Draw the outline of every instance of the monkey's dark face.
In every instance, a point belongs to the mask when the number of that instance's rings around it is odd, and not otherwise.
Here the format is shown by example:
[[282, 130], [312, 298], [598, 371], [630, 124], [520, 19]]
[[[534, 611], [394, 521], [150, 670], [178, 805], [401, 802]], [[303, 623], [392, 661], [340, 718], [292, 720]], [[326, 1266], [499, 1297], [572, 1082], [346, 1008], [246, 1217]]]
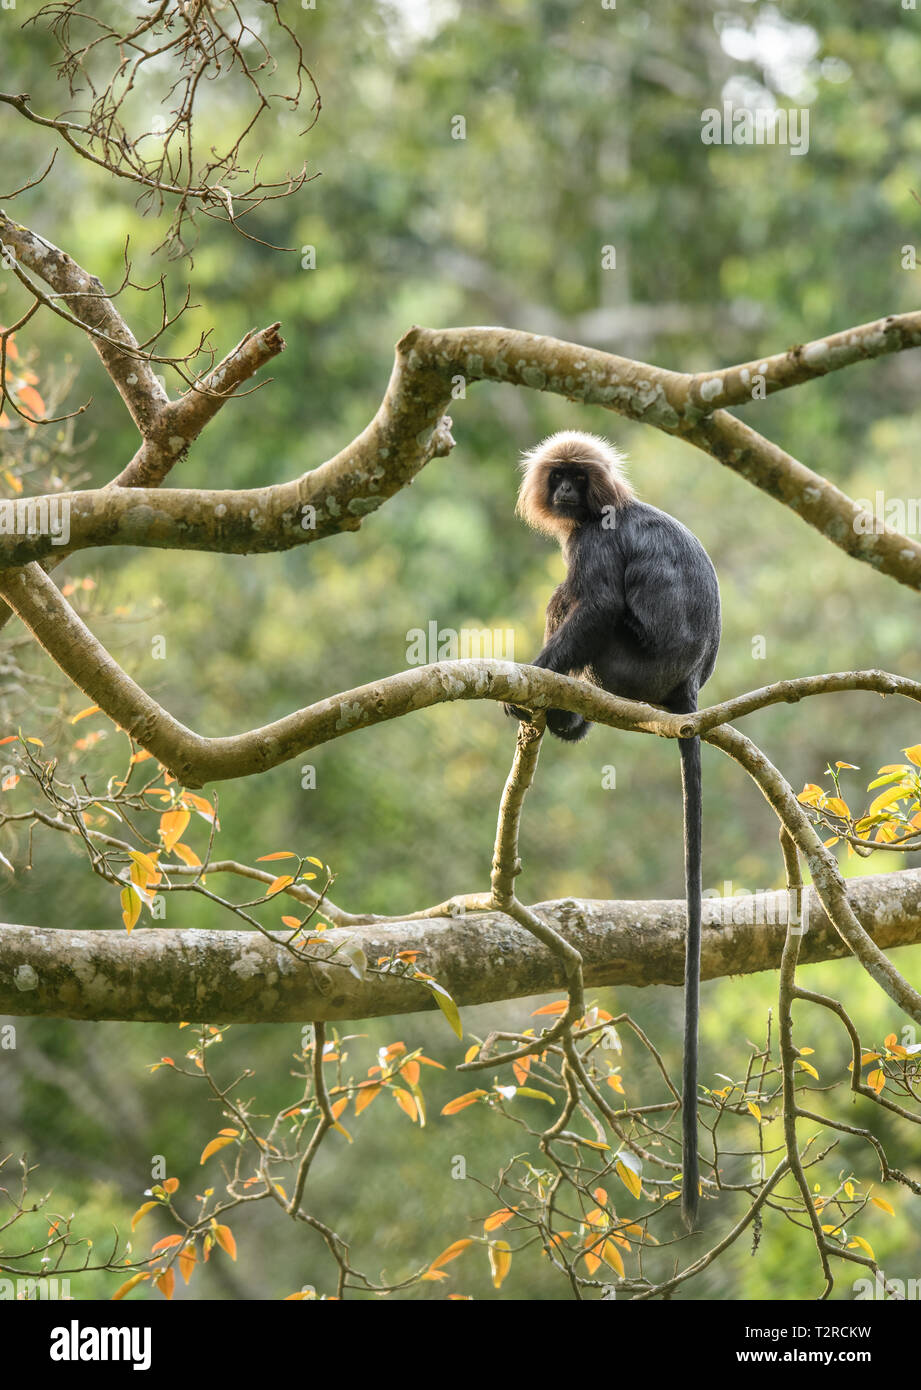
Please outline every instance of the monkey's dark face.
[[550, 510], [560, 517], [577, 522], [583, 522], [588, 518], [590, 510], [587, 500], [588, 479], [585, 471], [578, 468], [553, 468], [549, 471], [547, 504]]

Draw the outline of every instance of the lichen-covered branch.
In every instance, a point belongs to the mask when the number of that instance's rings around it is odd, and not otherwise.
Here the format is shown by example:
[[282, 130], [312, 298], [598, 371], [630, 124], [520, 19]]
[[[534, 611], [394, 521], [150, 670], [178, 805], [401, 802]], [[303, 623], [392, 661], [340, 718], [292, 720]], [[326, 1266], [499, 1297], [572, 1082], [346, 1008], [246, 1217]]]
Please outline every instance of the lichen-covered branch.
[[[360, 981], [344, 966], [298, 960], [281, 944], [258, 932], [163, 929], [76, 931], [9, 924], [0, 928], [0, 1014], [162, 1021], [218, 1017], [226, 1022], [355, 1019], [428, 1010], [435, 1006], [428, 991], [407, 978], [370, 972]], [[321, 957], [343, 942], [355, 943], [371, 961], [403, 951], [419, 952], [419, 965], [434, 976], [462, 1006], [534, 995], [565, 986], [563, 962], [502, 912], [490, 911], [335, 929], [325, 933]], [[586, 986], [669, 984], [679, 988], [684, 977], [685, 900], [616, 902], [565, 899], [535, 904], [530, 910], [580, 952]], [[702, 947], [702, 979], [778, 969], [786, 933], [788, 894], [782, 890], [762, 895], [708, 900]], [[921, 870], [852, 879], [845, 886], [848, 908], [881, 951], [921, 942]], [[810, 919], [799, 950], [801, 963], [847, 957], [851, 952], [811, 891], [807, 891]]]

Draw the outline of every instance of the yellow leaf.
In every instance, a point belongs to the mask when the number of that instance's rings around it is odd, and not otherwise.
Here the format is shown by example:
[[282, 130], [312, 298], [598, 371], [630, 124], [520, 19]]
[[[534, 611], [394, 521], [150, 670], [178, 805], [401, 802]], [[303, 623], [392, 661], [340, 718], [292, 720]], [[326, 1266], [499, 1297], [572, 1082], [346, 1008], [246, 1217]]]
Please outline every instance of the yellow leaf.
[[72, 725], [87, 717], [99, 712], [100, 708], [97, 704], [82, 710], [72, 717], [70, 721]]
[[875, 1254], [870, 1244], [863, 1238], [859, 1236], [855, 1236], [848, 1244], [848, 1248], [852, 1248], [856, 1245], [862, 1249], [875, 1261]]
[[822, 788], [815, 784], [806, 784], [803, 790], [797, 798], [802, 804], [812, 806], [819, 806], [824, 799], [825, 794]]
[[511, 1248], [505, 1240], [491, 1242], [488, 1247], [488, 1254], [492, 1277], [492, 1282], [495, 1288], [499, 1289], [504, 1281], [511, 1267], [512, 1255]]
[[161, 1203], [154, 1201], [148, 1201], [141, 1206], [134, 1214], [131, 1219], [131, 1229], [134, 1230], [142, 1218], [149, 1212], [155, 1208], [161, 1206]]
[[141, 1272], [135, 1274], [119, 1287], [112, 1296], [112, 1301], [118, 1301], [122, 1299], [134, 1288], [142, 1281], [149, 1280], [151, 1276], [149, 1272]]
[[606, 1263], [623, 1279], [625, 1271], [623, 1260], [613, 1240], [610, 1239], [605, 1241], [602, 1247], [602, 1256]]
[[753, 1102], [748, 1102], [747, 1107], [749, 1111], [756, 1119], [760, 1123], [762, 1119], [762, 1113], [758, 1105]]
[[815, 1067], [799, 1058], [797, 1058], [796, 1063], [799, 1067], [817, 1080], [819, 1079], [819, 1074]]
[[204, 1164], [210, 1156], [224, 1147], [234, 1142], [238, 1132], [234, 1131], [233, 1135], [225, 1135], [216, 1137], [207, 1144], [202, 1152], [200, 1159], [200, 1164]]
[[902, 750], [912, 763], [917, 766], [921, 766], [921, 743]]
[[191, 867], [201, 867], [201, 861], [192, 849], [182, 842], [178, 842], [173, 846], [173, 851], [178, 858]]
[[850, 818], [850, 812], [847, 803], [839, 797], [831, 797], [826, 801], [824, 809], [831, 811], [834, 814], [846, 818]]
[[641, 1195], [641, 1176], [625, 1163], [622, 1159], [618, 1159], [615, 1164], [615, 1171], [634, 1198], [639, 1199]]
[[880, 1094], [885, 1085], [886, 1078], [884, 1072], [880, 1069], [876, 1069], [867, 1074], [866, 1084], [878, 1094]]
[[877, 1197], [872, 1197], [871, 1202], [880, 1209], [889, 1214], [894, 1216], [895, 1212], [894, 1209], [889, 1202], [884, 1199]]
[[137, 894], [130, 886], [126, 886], [121, 892], [120, 897], [123, 921], [127, 932], [131, 932], [139, 919], [141, 910], [141, 901]]
[[872, 802], [868, 812], [871, 816], [877, 814], [892, 803], [906, 798], [909, 794], [908, 790], [900, 786], [894, 786], [883, 792]]

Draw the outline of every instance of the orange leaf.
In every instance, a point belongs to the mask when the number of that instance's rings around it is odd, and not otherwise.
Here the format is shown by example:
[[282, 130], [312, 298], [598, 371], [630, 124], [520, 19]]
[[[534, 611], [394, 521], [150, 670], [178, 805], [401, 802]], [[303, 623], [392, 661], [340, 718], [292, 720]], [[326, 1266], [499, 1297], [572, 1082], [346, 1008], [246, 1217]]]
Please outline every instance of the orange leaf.
[[292, 875], [283, 875], [274, 879], [270, 885], [266, 888], [266, 896], [272, 896], [290, 885], [295, 881]]
[[488, 1094], [485, 1090], [478, 1089], [462, 1095], [447, 1103], [442, 1109], [441, 1114], [448, 1115], [454, 1114], [470, 1105], [474, 1104]]
[[462, 1238], [448, 1246], [429, 1266], [429, 1271], [435, 1271], [456, 1258], [473, 1243], [471, 1238]]
[[159, 825], [160, 835], [166, 851], [170, 852], [181, 838], [191, 819], [190, 811], [181, 808], [166, 812], [161, 816]]
[[356, 1115], [360, 1115], [364, 1109], [370, 1105], [384, 1087], [379, 1083], [361, 1083], [358, 1090], [355, 1101], [355, 1111]]
[[216, 1241], [231, 1257], [234, 1260], [236, 1260], [236, 1243], [229, 1227], [222, 1225], [215, 1225], [213, 1229]]
[[197, 1260], [194, 1244], [187, 1244], [180, 1253], [177, 1260], [178, 1265], [185, 1284], [188, 1285], [196, 1264]]
[[168, 1300], [172, 1300], [175, 1284], [175, 1270], [171, 1267], [166, 1270], [158, 1277], [154, 1281], [156, 1285]]
[[488, 1233], [500, 1227], [505, 1224], [517, 1214], [513, 1208], [507, 1208], [498, 1209], [489, 1215], [484, 1221], [484, 1232]]
[[528, 1077], [533, 1057], [528, 1055], [527, 1057], [517, 1059], [513, 1064], [513, 1072], [516, 1080], [519, 1085], [524, 1085]]
[[415, 1098], [401, 1087], [392, 1087], [392, 1093], [396, 1101], [400, 1107], [408, 1116], [411, 1120], [416, 1121], [418, 1117], [417, 1106]]
[[176, 1234], [165, 1237], [156, 1243], [151, 1247], [151, 1254], [156, 1254], [164, 1250], [173, 1248], [183, 1243], [183, 1237], [179, 1235]]
[[21, 385], [17, 392], [18, 403], [25, 406], [27, 410], [36, 418], [44, 416], [46, 412], [44, 401], [37, 391], [30, 385]]

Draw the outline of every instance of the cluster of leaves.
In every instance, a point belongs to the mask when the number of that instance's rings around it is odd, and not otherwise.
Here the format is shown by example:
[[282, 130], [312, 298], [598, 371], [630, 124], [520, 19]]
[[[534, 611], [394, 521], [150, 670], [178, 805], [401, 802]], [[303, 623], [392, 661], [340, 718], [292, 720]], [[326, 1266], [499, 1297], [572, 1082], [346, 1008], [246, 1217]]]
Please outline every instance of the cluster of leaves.
[[828, 792], [818, 784], [807, 783], [798, 798], [802, 804], [815, 810], [815, 824], [833, 832], [824, 843], [828, 848], [844, 840], [849, 855], [867, 855], [880, 845], [906, 851], [921, 848], [921, 743], [902, 750], [908, 762], [882, 765], [868, 785], [868, 791], [884, 788], [863, 811], [855, 815], [842, 794], [840, 781], [843, 770], [860, 770], [856, 765], [840, 760], [825, 770], [831, 780], [834, 791]]

